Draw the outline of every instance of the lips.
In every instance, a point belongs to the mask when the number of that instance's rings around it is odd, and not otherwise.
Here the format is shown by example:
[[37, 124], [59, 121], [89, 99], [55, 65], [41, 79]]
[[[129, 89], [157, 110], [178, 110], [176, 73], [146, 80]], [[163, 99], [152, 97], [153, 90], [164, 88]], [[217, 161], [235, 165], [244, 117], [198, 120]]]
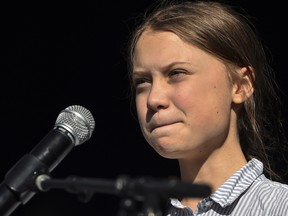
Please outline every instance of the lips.
[[152, 122], [148, 125], [150, 126], [148, 127], [150, 132], [151, 132], [156, 129], [162, 127], [169, 125], [172, 125], [177, 123], [180, 121], [171, 121], [167, 122], [156, 122], [158, 123], [154, 122]]

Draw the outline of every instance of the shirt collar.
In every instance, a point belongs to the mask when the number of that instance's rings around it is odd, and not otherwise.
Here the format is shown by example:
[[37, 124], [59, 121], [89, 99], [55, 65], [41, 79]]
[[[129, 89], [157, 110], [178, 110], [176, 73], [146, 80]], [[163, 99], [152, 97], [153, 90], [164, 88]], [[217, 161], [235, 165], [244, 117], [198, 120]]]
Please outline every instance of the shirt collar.
[[212, 193], [210, 197], [214, 202], [218, 203], [221, 207], [225, 207], [228, 205], [232, 204], [243, 192], [249, 188], [256, 179], [258, 177], [263, 173], [263, 163], [255, 158], [253, 158], [244, 166], [234, 174], [217, 190], [213, 193]]

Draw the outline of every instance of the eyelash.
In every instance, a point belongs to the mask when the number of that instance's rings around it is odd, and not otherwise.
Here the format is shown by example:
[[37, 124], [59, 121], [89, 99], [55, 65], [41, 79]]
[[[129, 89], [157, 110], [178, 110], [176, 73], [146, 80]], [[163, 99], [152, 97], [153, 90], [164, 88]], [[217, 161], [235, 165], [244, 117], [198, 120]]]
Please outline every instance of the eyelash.
[[139, 85], [144, 83], [149, 82], [149, 79], [142, 78], [138, 78], [133, 80], [133, 84], [135, 87], [139, 86]]
[[185, 75], [187, 73], [185, 71], [181, 70], [174, 70], [170, 72], [169, 71], [169, 75], [168, 73], [169, 77], [176, 76], [177, 76], [177, 77], [181, 75]]
[[[169, 80], [170, 79], [175, 80], [180, 79], [182, 75], [186, 75], [187, 74], [186, 71], [180, 70], [173, 70], [168, 73]], [[135, 78], [133, 81], [133, 85], [136, 87], [140, 85], [141, 84], [146, 83], [150, 83], [151, 81], [152, 80], [148, 78], [144, 78], [140, 77], [139, 78]]]

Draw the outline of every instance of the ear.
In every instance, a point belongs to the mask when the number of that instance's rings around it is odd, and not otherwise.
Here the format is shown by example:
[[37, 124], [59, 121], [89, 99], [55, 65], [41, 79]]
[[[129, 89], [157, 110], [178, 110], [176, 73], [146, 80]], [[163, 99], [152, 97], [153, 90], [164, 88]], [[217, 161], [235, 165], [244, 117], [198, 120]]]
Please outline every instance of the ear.
[[252, 83], [252, 79], [254, 79], [254, 72], [252, 68], [250, 66], [249, 69], [247, 67], [243, 67], [238, 71], [240, 78], [240, 79], [233, 84], [232, 100], [235, 104], [239, 104], [244, 102], [245, 101], [253, 94], [254, 90], [253, 84]]

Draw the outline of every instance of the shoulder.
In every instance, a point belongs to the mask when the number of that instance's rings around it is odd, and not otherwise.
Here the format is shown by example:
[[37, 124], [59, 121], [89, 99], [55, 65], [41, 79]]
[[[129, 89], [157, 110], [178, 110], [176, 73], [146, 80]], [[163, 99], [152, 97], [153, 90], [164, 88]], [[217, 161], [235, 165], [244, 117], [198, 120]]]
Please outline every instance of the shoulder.
[[267, 179], [262, 173], [250, 186], [240, 197], [237, 206], [235, 211], [242, 211], [243, 215], [271, 215], [288, 216], [288, 185]]
[[251, 194], [255, 195], [255, 199], [259, 199], [260, 204], [261, 203], [271, 203], [268, 205], [273, 206], [278, 207], [276, 206], [281, 206], [286, 208], [287, 210], [288, 208], [288, 185], [283, 183], [278, 182], [267, 179], [264, 175], [261, 175], [251, 186], [249, 190]]
[[260, 189], [265, 191], [263, 192], [271, 193], [275, 192], [279, 192], [288, 193], [288, 184], [286, 184], [270, 180], [271, 179], [268, 179], [262, 174], [259, 178], [255, 180], [254, 185], [256, 187], [262, 188]]
[[256, 213], [253, 215], [271, 215], [288, 216], [288, 185], [274, 181], [268, 179], [262, 174], [254, 181], [240, 199], [242, 203], [246, 203], [248, 210], [250, 209], [251, 212]]

